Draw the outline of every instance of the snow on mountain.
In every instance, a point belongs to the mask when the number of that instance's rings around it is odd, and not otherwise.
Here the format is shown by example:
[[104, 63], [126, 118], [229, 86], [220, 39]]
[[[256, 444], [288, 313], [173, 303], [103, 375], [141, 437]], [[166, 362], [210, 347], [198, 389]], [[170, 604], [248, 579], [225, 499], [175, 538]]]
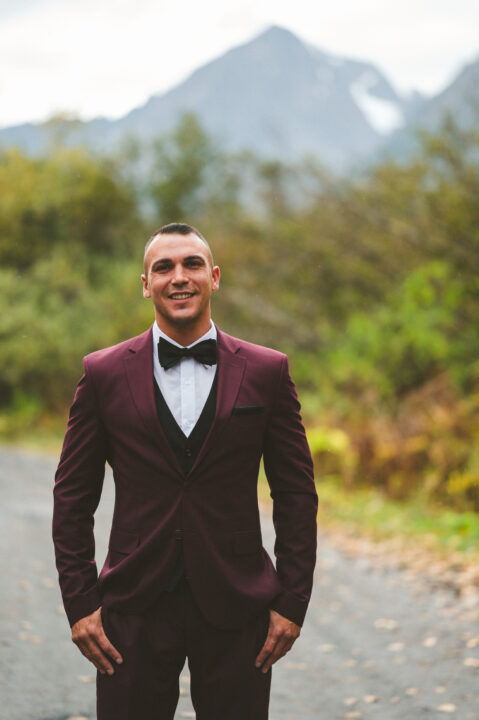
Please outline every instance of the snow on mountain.
[[377, 87], [378, 80], [377, 76], [372, 72], [367, 71], [361, 75], [354, 81], [350, 87], [351, 94], [357, 104], [367, 118], [372, 127], [379, 133], [386, 135], [402, 126], [405, 120], [403, 107], [397, 101], [378, 97], [370, 91]]

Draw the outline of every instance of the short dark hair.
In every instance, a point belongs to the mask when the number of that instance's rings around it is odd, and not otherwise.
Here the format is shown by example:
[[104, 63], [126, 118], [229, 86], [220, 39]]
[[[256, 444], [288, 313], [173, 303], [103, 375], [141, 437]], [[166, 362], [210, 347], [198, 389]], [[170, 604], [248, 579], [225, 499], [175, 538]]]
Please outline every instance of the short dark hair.
[[177, 234], [185, 236], [192, 234], [196, 235], [205, 245], [208, 251], [209, 256], [212, 268], [214, 264], [212, 253], [209, 244], [199, 230], [192, 226], [184, 223], [173, 222], [162, 226], [159, 229], [155, 230], [146, 243], [144, 253], [144, 269], [146, 274], [146, 267], [145, 265], [146, 255], [150, 246], [156, 238], [160, 235]]

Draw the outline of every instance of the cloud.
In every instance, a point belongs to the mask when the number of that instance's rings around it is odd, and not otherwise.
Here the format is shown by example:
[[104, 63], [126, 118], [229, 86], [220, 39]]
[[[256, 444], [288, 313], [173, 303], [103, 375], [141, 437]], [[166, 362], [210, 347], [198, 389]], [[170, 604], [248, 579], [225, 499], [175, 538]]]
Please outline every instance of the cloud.
[[[149, 96], [173, 86], [199, 66], [252, 36], [270, 24], [284, 25], [307, 40], [331, 52], [373, 61], [400, 87], [418, 86], [422, 90], [437, 91], [479, 48], [476, 39], [479, 16], [479, 6], [469, 0], [457, 0], [453, 8], [448, 0], [404, 1], [400, 3], [384, 0], [337, 0], [333, 3], [312, 3], [308, 0], [264, 0], [260, 3], [249, 0], [203, 0], [199, 4], [187, 0], [76, 0], [18, 0], [19, 13], [2, 20], [2, 45], [0, 51], [0, 126], [30, 119], [39, 120], [56, 111], [74, 111], [86, 118], [101, 114], [115, 117], [146, 101]], [[0, 0], [0, 14], [8, 6]]]
[[0, 20], [2, 20], [24, 14], [28, 12], [33, 8], [53, 2], [56, 0], [15, 0], [15, 3], [10, 0], [0, 0]]

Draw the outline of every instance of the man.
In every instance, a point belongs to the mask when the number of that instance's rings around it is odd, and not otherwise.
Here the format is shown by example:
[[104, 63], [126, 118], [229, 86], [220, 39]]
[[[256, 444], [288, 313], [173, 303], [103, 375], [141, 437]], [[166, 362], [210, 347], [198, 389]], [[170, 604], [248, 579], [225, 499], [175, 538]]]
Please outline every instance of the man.
[[[74, 642], [97, 669], [97, 706], [98, 720], [172, 720], [179, 697], [179, 676], [186, 657], [190, 668], [192, 700], [198, 720], [263, 720], [267, 719], [272, 664], [289, 651], [299, 633], [310, 597], [315, 560], [317, 498], [314, 486], [312, 463], [285, 354], [239, 340], [220, 331], [210, 320], [210, 296], [219, 288], [220, 272], [202, 235], [191, 226], [175, 223], [160, 228], [148, 241], [144, 255], [143, 295], [154, 303], [155, 324], [140, 336], [87, 356], [71, 410], [55, 484], [53, 534], [62, 595]], [[116, 495], [108, 555], [98, 578], [94, 558], [93, 516], [100, 498], [106, 460], [113, 467]], [[273, 500], [276, 569], [262, 546], [256, 484], [262, 456]]]

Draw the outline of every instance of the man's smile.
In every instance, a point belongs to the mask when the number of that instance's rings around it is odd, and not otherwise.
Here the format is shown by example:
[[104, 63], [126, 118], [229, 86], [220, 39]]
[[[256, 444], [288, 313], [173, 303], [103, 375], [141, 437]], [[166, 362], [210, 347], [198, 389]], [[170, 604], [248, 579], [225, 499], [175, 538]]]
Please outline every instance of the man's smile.
[[179, 300], [185, 300], [191, 298], [189, 297], [193, 297], [194, 293], [190, 292], [177, 292], [169, 295], [170, 299]]

